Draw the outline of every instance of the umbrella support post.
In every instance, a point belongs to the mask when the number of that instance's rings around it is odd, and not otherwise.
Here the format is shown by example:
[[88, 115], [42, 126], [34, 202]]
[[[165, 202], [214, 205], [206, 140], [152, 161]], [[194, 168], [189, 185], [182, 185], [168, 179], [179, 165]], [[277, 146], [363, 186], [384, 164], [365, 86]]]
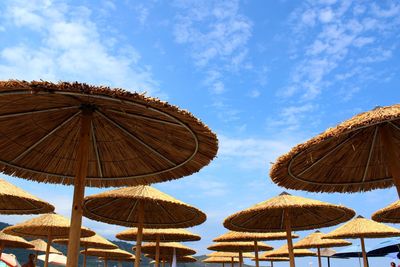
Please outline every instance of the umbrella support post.
[[231, 257], [231, 267], [234, 267], [234, 257]]
[[45, 258], [44, 267], [48, 267], [48, 262], [49, 258], [50, 248], [52, 242], [52, 238], [51, 235], [48, 235], [47, 242], [46, 250], [46, 254]]
[[368, 262], [366, 253], [365, 249], [365, 245], [364, 238], [361, 237], [360, 239], [361, 241], [362, 252], [363, 260], [364, 267], [368, 267]]
[[241, 251], [239, 253], [239, 267], [243, 267], [243, 255]]
[[225, 263], [223, 261], [222, 266], [223, 267], [225, 267]]
[[38, 253], [40, 252], [36, 251], [35, 256], [35, 262], [34, 260], [35, 267], [37, 266]]
[[290, 215], [288, 210], [284, 210], [284, 218], [286, 231], [287, 237], [287, 242], [289, 255], [290, 261], [290, 267], [295, 267], [295, 263], [293, 249], [292, 236], [291, 223], [290, 219], [291, 221]]
[[166, 260], [162, 259], [162, 267], [165, 267], [165, 261]]
[[273, 267], [273, 261], [270, 262], [271, 267]]
[[87, 255], [87, 251], [88, 247], [89, 246], [85, 245], [85, 252], [83, 256], [84, 256], [83, 263], [83, 267], [86, 267]]
[[383, 154], [388, 165], [390, 173], [393, 179], [393, 181], [396, 187], [399, 198], [400, 198], [400, 167], [399, 156], [400, 156], [398, 152], [395, 148], [394, 139], [389, 128], [391, 124], [388, 124], [383, 127], [382, 127], [380, 131], [381, 133], [381, 139], [384, 149], [385, 152]]
[[327, 257], [327, 263], [328, 267], [330, 267], [330, 257]]
[[108, 265], [107, 258], [104, 258], [104, 267], [107, 267]]
[[1, 258], [4, 248], [4, 246], [2, 245], [0, 245], [0, 258]]
[[67, 262], [66, 266], [71, 267], [77, 267], [79, 258], [80, 240], [83, 210], [83, 203], [85, 187], [85, 181], [88, 170], [89, 152], [90, 142], [91, 124], [93, 111], [88, 109], [82, 109], [79, 138], [79, 145], [77, 155], [76, 176], [74, 180], [74, 191], [72, 209], [69, 237], [67, 258]]
[[156, 248], [155, 263], [155, 267], [159, 267], [159, 263], [160, 251], [159, 242], [160, 244], [160, 235], [157, 235], [156, 240]]
[[254, 241], [255, 255], [255, 263], [256, 265], [254, 266], [259, 267], [259, 253], [257, 240]]
[[318, 260], [319, 267], [322, 267], [322, 262], [320, 249], [318, 246], [317, 250]]
[[135, 261], [135, 267], [139, 267], [140, 266], [141, 252], [141, 246], [143, 233], [144, 215], [144, 204], [141, 200], [138, 204], [139, 205], [138, 216], [139, 216], [138, 221], [138, 225], [136, 245], [136, 251], [135, 256], [136, 260]]

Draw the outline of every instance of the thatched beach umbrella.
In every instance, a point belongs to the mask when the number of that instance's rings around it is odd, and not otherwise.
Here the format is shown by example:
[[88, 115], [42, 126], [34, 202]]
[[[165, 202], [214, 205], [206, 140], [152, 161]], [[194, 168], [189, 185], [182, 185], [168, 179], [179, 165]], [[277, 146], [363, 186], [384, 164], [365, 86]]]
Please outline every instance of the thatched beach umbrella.
[[[160, 229], [144, 228], [142, 234], [142, 241], [149, 242], [156, 242], [155, 263], [155, 267], [159, 267], [159, 242], [178, 242], [193, 241], [197, 241], [201, 239], [199, 235], [192, 233], [188, 230], [179, 228], [171, 229]], [[115, 236], [119, 239], [127, 241], [132, 241], [137, 240], [138, 232], [138, 228], [133, 228], [122, 231]]]
[[0, 122], [2, 126], [0, 130], [0, 168], [6, 174], [42, 182], [74, 185], [74, 194], [72, 208], [70, 241], [68, 251], [68, 266], [75, 267], [78, 261], [79, 243], [82, 215], [82, 208], [85, 186], [101, 187], [126, 186], [159, 182], [183, 177], [198, 171], [215, 157], [218, 147], [216, 135], [200, 121], [188, 112], [154, 98], [147, 97], [142, 94], [132, 93], [119, 89], [111, 89], [107, 87], [98, 87], [77, 83], [68, 83], [30, 82], [9, 80], [0, 82]]
[[361, 242], [362, 251], [364, 266], [367, 267], [368, 265], [367, 257], [364, 240], [366, 238], [379, 238], [396, 236], [400, 236], [400, 230], [362, 217], [363, 216], [358, 216], [358, 217], [350, 221], [327, 234], [322, 238], [331, 238], [335, 239], [340, 238], [352, 239], [359, 238]]
[[[207, 257], [214, 258], [230, 258], [231, 260], [231, 267], [234, 267], [235, 259], [237, 258], [239, 263], [238, 253], [230, 252], [219, 251], [215, 251], [211, 253], [206, 255]], [[252, 258], [255, 256], [251, 253], [245, 252], [242, 253], [242, 258]]]
[[400, 223], [400, 200], [398, 200], [388, 206], [377, 211], [371, 216], [374, 221], [388, 223]]
[[272, 167], [270, 173], [272, 180], [279, 185], [287, 188], [303, 190], [313, 192], [350, 192], [367, 191], [379, 188], [385, 188], [396, 185], [400, 197], [400, 144], [399, 140], [400, 134], [400, 105], [379, 107], [367, 112], [361, 113], [349, 119], [302, 144], [297, 145], [288, 153], [280, 157]]
[[[196, 251], [187, 246], [181, 244], [177, 242], [162, 242], [159, 244], [160, 256], [161, 257], [170, 257], [175, 252], [177, 256], [184, 256], [193, 255], [197, 252]], [[156, 243], [144, 243], [141, 248], [143, 253], [151, 254], [155, 255], [156, 247]], [[135, 246], [131, 249], [136, 250], [136, 246]]]
[[[176, 257], [176, 261], [180, 263], [192, 263], [198, 261], [192, 256], [185, 255], [187, 256], [181, 256], [177, 255]], [[173, 256], [171, 255], [166, 255], [163, 257], [163, 261], [170, 262], [172, 262], [173, 258]], [[153, 259], [155, 264], [155, 255], [153, 254], [146, 254], [145, 257]]]
[[222, 267], [225, 267], [225, 263], [231, 263], [231, 267], [233, 267], [235, 263], [239, 263], [239, 259], [235, 257], [208, 257], [205, 259], [201, 261], [207, 264], [208, 263], [218, 263], [222, 264]]
[[[34, 251], [36, 252], [35, 263], [36, 264], [38, 258], [38, 254], [39, 252], [43, 252], [46, 253], [47, 247], [47, 242], [46, 242], [41, 239], [36, 239], [29, 242], [31, 244], [35, 247], [31, 248], [28, 248], [28, 250]], [[52, 254], [64, 254], [53, 247], [51, 246], [50, 246], [49, 251], [49, 255]]]
[[105, 267], [107, 266], [107, 261], [112, 258], [130, 258], [134, 255], [124, 250], [118, 248], [114, 249], [91, 248], [89, 248], [89, 249], [80, 251], [80, 253], [89, 256], [94, 256], [103, 258]]
[[[80, 246], [84, 248], [85, 251], [89, 248], [111, 249], [113, 249], [118, 248], [119, 247], [101, 236], [97, 234], [96, 234], [90, 237], [84, 237], [80, 238]], [[68, 243], [69, 239], [57, 239], [53, 241], [53, 242], [61, 244], [68, 245]], [[88, 255], [84, 254], [83, 266], [86, 267], [87, 256]]]
[[293, 267], [295, 266], [292, 241], [292, 230], [306, 230], [331, 226], [344, 222], [352, 218], [356, 213], [352, 210], [345, 207], [303, 197], [293, 196], [284, 192], [278, 196], [259, 203], [249, 208], [229, 216], [224, 222], [224, 226], [230, 230], [248, 232], [273, 232], [286, 231], [289, 250], [290, 266]]
[[[274, 262], [282, 262], [291, 260], [288, 258], [290, 257], [262, 257], [258, 259], [260, 260], [258, 261], [269, 261], [270, 263], [270, 267], [273, 267], [274, 266]], [[255, 260], [254, 258], [253, 260]]]
[[[141, 245], [143, 237], [143, 228], [179, 228], [195, 226], [202, 223], [206, 220], [206, 216], [203, 212], [196, 208], [174, 198], [150, 186], [141, 185], [139, 186], [123, 188], [104, 192], [86, 197], [84, 201], [84, 215], [91, 219], [111, 224], [115, 224], [129, 227], [136, 226], [138, 229], [136, 236], [136, 258], [140, 258], [141, 252]], [[136, 267], [139, 263], [135, 262]]]
[[318, 261], [319, 267], [322, 267], [321, 254], [321, 248], [336, 247], [348, 246], [352, 244], [351, 243], [345, 240], [339, 239], [323, 239], [324, 234], [319, 231], [317, 231], [307, 236], [301, 240], [295, 243], [293, 246], [295, 249], [304, 248], [308, 249], [309, 248], [316, 248], [317, 250]]
[[0, 231], [0, 259], [4, 248], [33, 248], [34, 246], [24, 239], [20, 237], [12, 235], [7, 234], [2, 231]]
[[[12, 226], [6, 227], [3, 231], [8, 234], [25, 237], [42, 238], [47, 239], [46, 257], [44, 266], [47, 267], [48, 263], [48, 258], [51, 244], [53, 239], [61, 238], [65, 238], [69, 235], [70, 227], [70, 221], [66, 218], [60, 215], [56, 214], [45, 214], [40, 216]], [[95, 233], [87, 228], [83, 227], [82, 226], [81, 233], [82, 236], [91, 236], [95, 234]]]
[[262, 242], [258, 242], [257, 244], [254, 242], [247, 242], [241, 241], [243, 242], [222, 242], [216, 243], [208, 247], [209, 250], [221, 251], [230, 252], [238, 252], [240, 266], [242, 266], [243, 262], [243, 257], [242, 253], [244, 252], [263, 251], [271, 250], [274, 248]]
[[[259, 267], [258, 254], [258, 241], [277, 240], [287, 239], [286, 238], [286, 233], [284, 232], [266, 233], [244, 232], [240, 232], [230, 231], [212, 240], [215, 242], [224, 242], [247, 241], [253, 241], [254, 243], [254, 247], [256, 267]], [[292, 238], [297, 238], [298, 236], [292, 234]]]
[[[260, 258], [277, 257], [288, 257], [290, 253], [289, 252], [287, 244], [284, 245], [274, 250], [263, 253]], [[317, 254], [316, 253], [310, 250], [306, 249], [294, 249], [293, 252], [294, 256], [299, 257], [315, 256]]]
[[130, 257], [113, 257], [111, 256], [106, 258], [102, 257], [98, 257], [98, 259], [104, 261], [102, 262], [109, 261], [118, 261], [119, 263], [124, 262], [133, 262], [135, 261], [135, 257], [132, 253]]
[[37, 214], [53, 212], [54, 210], [54, 206], [34, 196], [14, 185], [6, 181], [7, 180], [0, 179], [0, 214]]
[[327, 263], [328, 267], [330, 267], [330, 258], [337, 253], [336, 252], [334, 249], [330, 248], [324, 248], [320, 250], [320, 257], [324, 257], [327, 258]]

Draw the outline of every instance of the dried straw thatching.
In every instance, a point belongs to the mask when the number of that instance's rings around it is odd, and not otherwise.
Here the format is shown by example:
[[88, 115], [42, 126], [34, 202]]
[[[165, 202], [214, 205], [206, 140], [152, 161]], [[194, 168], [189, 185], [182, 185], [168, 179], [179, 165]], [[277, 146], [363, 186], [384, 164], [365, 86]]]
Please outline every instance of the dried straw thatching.
[[209, 257], [203, 260], [202, 261], [202, 262], [207, 263], [238, 263], [239, 261], [239, 259], [238, 258], [228, 257]]
[[288, 212], [293, 220], [291, 220], [291, 226], [292, 230], [304, 230], [327, 227], [344, 222], [352, 218], [356, 214], [353, 210], [346, 207], [297, 196], [292, 196], [287, 193], [283, 193], [278, 196], [259, 203], [249, 208], [234, 214], [225, 219], [223, 225], [230, 230], [241, 231], [256, 232], [285, 231], [284, 216], [284, 211]]
[[[173, 254], [175, 249], [176, 256], [177, 255], [182, 256], [193, 255], [197, 252], [196, 251], [186, 246], [176, 242], [161, 242], [163, 243], [159, 243], [159, 248], [161, 257], [171, 255]], [[147, 243], [142, 245], [141, 249], [143, 253], [151, 254], [155, 254], [156, 250], [156, 243]], [[135, 246], [131, 249], [135, 250]]]
[[[287, 261], [291, 260], [287, 257], [263, 257], [258, 260], [260, 261], [266, 261], [275, 262]], [[256, 259], [252, 259], [253, 261]]]
[[14, 185], [0, 178], [0, 214], [37, 214], [53, 212], [54, 210], [54, 206], [34, 196]]
[[98, 257], [99, 260], [104, 260], [117, 261], [121, 261], [130, 262], [135, 261], [135, 256], [132, 254], [131, 253], [131, 257], [125, 257], [127, 256], [121, 257], [106, 257], [108, 258], [102, 257]]
[[[263, 253], [260, 257], [260, 259], [271, 257], [288, 257], [289, 255], [289, 253], [287, 245], [285, 244], [279, 248], [274, 250]], [[307, 249], [294, 249], [293, 251], [295, 256], [297, 257], [314, 256], [317, 254]]]
[[380, 223], [361, 217], [363, 216], [359, 216], [352, 220], [341, 226], [329, 233], [322, 238], [346, 238], [350, 239], [357, 238], [380, 238], [396, 236], [400, 236], [400, 230], [393, 227], [388, 226], [382, 223]]
[[[40, 216], [12, 226], [6, 227], [3, 231], [8, 234], [19, 236], [22, 236], [38, 238], [43, 238], [47, 239], [50, 235], [52, 239], [53, 238], [63, 238], [68, 236], [70, 227], [70, 223], [68, 219], [60, 215], [56, 214], [45, 214]], [[81, 227], [81, 236], [91, 236], [96, 233], [85, 227]]]
[[[35, 247], [31, 248], [28, 248], [28, 250], [30, 250], [38, 252], [46, 252], [47, 242], [46, 242], [41, 239], [36, 239], [29, 242], [29, 243], [33, 245]], [[50, 254], [63, 254], [63, 253], [54, 248], [55, 247], [50, 246], [49, 251]]]
[[[88, 237], [84, 237], [80, 239], [80, 246], [83, 247], [88, 248], [92, 248], [111, 249], [117, 248], [119, 247], [101, 236], [97, 234], [93, 235], [95, 236]], [[52, 242], [67, 245], [69, 240], [67, 239], [57, 239]]]
[[[386, 107], [378, 107], [373, 110], [359, 114], [335, 127], [327, 129], [326, 131], [302, 144], [297, 145], [288, 153], [279, 157], [271, 169], [270, 176], [274, 182], [283, 187], [314, 192], [357, 192], [390, 187], [394, 184], [390, 168], [391, 162], [386, 153], [390, 149], [400, 151], [400, 104]], [[391, 147], [384, 143], [389, 136]]]
[[0, 82], [0, 122], [2, 126], [0, 130], [0, 167], [5, 174], [48, 183], [74, 184], [80, 115], [86, 111], [92, 114], [88, 175], [85, 182], [87, 186], [99, 187], [126, 186], [159, 182], [187, 176], [198, 171], [215, 157], [218, 147], [216, 135], [203, 123], [188, 112], [154, 98], [147, 97], [143, 94], [133, 93], [119, 89], [76, 83], [61, 82], [57, 84], [46, 82], [31, 82], [11, 80]]
[[[195, 258], [191, 256], [181, 256], [177, 255], [176, 260], [181, 263], [190, 263], [198, 261]], [[163, 255], [162, 260], [164, 261], [171, 262], [172, 260], [172, 255]], [[145, 257], [150, 258], [154, 260], [155, 259], [155, 255], [151, 254], [146, 254]]]
[[375, 212], [372, 216], [373, 221], [388, 223], [400, 223], [400, 202], [399, 200], [395, 202], [386, 207]]
[[[263, 233], [247, 232], [242, 232], [230, 231], [212, 240], [215, 242], [224, 242], [245, 241], [251, 241], [270, 240], [283, 240], [287, 238], [286, 232]], [[292, 238], [297, 238], [298, 236], [299, 235], [293, 234], [292, 233]]]
[[[155, 242], [158, 237], [161, 242], [173, 242], [194, 241], [198, 241], [202, 238], [200, 236], [189, 231], [185, 229], [176, 228], [174, 229], [158, 229], [145, 228], [143, 231], [143, 241], [150, 242]], [[116, 238], [123, 240], [130, 241], [136, 240], [137, 236], [138, 228], [132, 228], [123, 231], [117, 234]]]
[[336, 255], [336, 251], [334, 249], [330, 248], [324, 248], [320, 250], [320, 256], [323, 257], [330, 257], [334, 255], [335, 253]]
[[0, 251], [4, 248], [32, 248], [35, 246], [21, 237], [7, 234], [2, 231], [0, 231]]
[[[230, 252], [251, 252], [255, 251], [255, 246], [254, 242], [219, 242], [221, 243], [216, 243], [208, 247], [209, 250], [221, 251]], [[264, 251], [271, 250], [274, 248], [262, 242], [258, 242], [258, 250], [260, 251]]]
[[106, 258], [107, 260], [110, 258], [131, 258], [133, 255], [130, 253], [124, 250], [118, 248], [116, 249], [106, 249], [94, 248], [90, 248], [86, 250], [83, 250], [79, 253], [83, 254], [85, 254], [88, 256], [94, 256]]
[[304, 248], [322, 248], [335, 247], [339, 247], [351, 245], [351, 243], [345, 240], [339, 239], [323, 239], [323, 236], [325, 236], [325, 234], [320, 232], [321, 231], [317, 231], [307, 236], [293, 245], [295, 249]]
[[[230, 257], [228, 258], [234, 257], [238, 257], [238, 253], [234, 252], [233, 252], [216, 251], [206, 255], [208, 257], [223, 257], [221, 258]], [[242, 257], [245, 258], [252, 258], [255, 256], [251, 253], [244, 252], [243, 254], [242, 252]]]
[[115, 224], [129, 227], [138, 225], [139, 217], [139, 203], [142, 203], [144, 207], [144, 228], [172, 228], [189, 227], [203, 223], [206, 219], [206, 215], [198, 209], [174, 198], [150, 186], [136, 186], [112, 190], [85, 197], [84, 204], [84, 216], [91, 219], [111, 224]]

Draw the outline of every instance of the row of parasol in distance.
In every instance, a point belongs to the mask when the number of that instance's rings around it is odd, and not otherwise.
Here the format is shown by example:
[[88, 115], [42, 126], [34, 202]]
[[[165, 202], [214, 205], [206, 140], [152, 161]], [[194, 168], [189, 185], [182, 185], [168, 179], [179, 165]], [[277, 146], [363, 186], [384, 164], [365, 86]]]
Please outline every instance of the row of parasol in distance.
[[[77, 262], [85, 186], [107, 187], [146, 184], [179, 178], [198, 171], [215, 157], [218, 146], [216, 136], [203, 124], [189, 113], [164, 102], [135, 93], [130, 93], [120, 89], [112, 90], [107, 87], [97, 87], [76, 83], [63, 83], [55, 84], [46, 82], [0, 81], [0, 122], [3, 126], [0, 130], [0, 164], [2, 172], [19, 177], [44, 182], [74, 184], [74, 193], [68, 249], [68, 266], [76, 266]], [[399, 125], [400, 105], [379, 107], [369, 112], [362, 113], [308, 141], [295, 147], [288, 154], [281, 156], [271, 169], [270, 176], [274, 182], [287, 188], [316, 192], [355, 192], [396, 186], [400, 195]], [[289, 244], [290, 266], [294, 266], [293, 254]], [[138, 249], [136, 253], [140, 256], [140, 225], [139, 221]]]

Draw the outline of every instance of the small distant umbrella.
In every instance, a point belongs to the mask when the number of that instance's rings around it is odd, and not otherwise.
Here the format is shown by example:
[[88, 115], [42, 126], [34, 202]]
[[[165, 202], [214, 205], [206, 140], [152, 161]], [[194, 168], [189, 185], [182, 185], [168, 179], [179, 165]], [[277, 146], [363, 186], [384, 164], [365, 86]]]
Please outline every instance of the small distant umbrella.
[[360, 238], [361, 243], [364, 266], [367, 267], [368, 265], [367, 257], [364, 240], [366, 238], [378, 238], [396, 236], [400, 236], [400, 231], [397, 229], [386, 225], [381, 223], [366, 219], [359, 215], [358, 217], [350, 221], [327, 234], [322, 238], [334, 238], [332, 239], [341, 238], [347, 238], [349, 239]]
[[[187, 246], [181, 244], [177, 242], [163, 242], [159, 244], [160, 254], [161, 257], [169, 257], [175, 252], [177, 256], [182, 256], [193, 255], [197, 252], [196, 251]], [[151, 254], [155, 254], [156, 248], [156, 243], [144, 243], [141, 249], [143, 253]], [[136, 250], [136, 247], [134, 245], [133, 250]]]
[[[271, 265], [271, 267], [275, 266], [274, 265], [274, 262], [279, 262], [288, 261], [290, 260], [289, 257], [263, 257], [258, 259], [260, 260], [258, 261], [269, 261]], [[253, 260], [255, 260], [254, 258]]]
[[320, 250], [320, 257], [326, 257], [327, 259], [327, 263], [328, 267], [330, 267], [330, 258], [337, 253], [336, 252], [334, 249], [330, 248], [323, 248], [321, 249]]
[[239, 254], [239, 264], [242, 265], [243, 263], [243, 258], [242, 253], [244, 252], [263, 251], [271, 250], [274, 248], [262, 242], [258, 242], [256, 245], [254, 242], [220, 242], [212, 245], [207, 248], [210, 250], [222, 251], [231, 252], [238, 252]]
[[399, 140], [400, 134], [400, 104], [390, 106], [378, 107], [370, 111], [359, 114], [326, 131], [302, 144], [297, 145], [287, 154], [281, 156], [271, 168], [270, 176], [274, 182], [283, 187], [314, 192], [352, 192], [367, 191], [379, 188], [386, 188], [395, 185], [400, 197], [400, 144]]
[[[87, 237], [82, 237], [80, 240], [80, 246], [85, 248], [83, 249], [87, 250], [89, 248], [113, 249], [118, 248], [119, 247], [101, 236], [97, 234], [93, 235], [95, 236]], [[56, 243], [64, 244], [68, 244], [69, 239], [57, 239], [53, 241]], [[86, 254], [84, 254], [84, 261], [83, 263], [84, 267], [86, 267]]]
[[[46, 259], [49, 254], [51, 244], [53, 239], [60, 238], [64, 238], [69, 235], [70, 225], [70, 221], [66, 218], [60, 215], [56, 214], [45, 214], [40, 216], [12, 226], [6, 227], [3, 231], [8, 234], [19, 236], [38, 238], [43, 238], [47, 239]], [[95, 233], [87, 228], [83, 227], [82, 226], [81, 233], [82, 236], [91, 236], [95, 234]], [[48, 265], [48, 261], [45, 259], [45, 267]]]
[[231, 266], [233, 267], [234, 263], [239, 263], [239, 259], [235, 257], [207, 257], [206, 259], [202, 260], [202, 262], [207, 263], [221, 263], [222, 265], [222, 267], [225, 267], [225, 263], [231, 263]]
[[[41, 239], [36, 239], [29, 242], [30, 243], [35, 246], [32, 248], [28, 248], [28, 250], [31, 250], [36, 252], [35, 263], [37, 262], [38, 254], [40, 252], [46, 252], [47, 246], [47, 242], [46, 242]], [[53, 247], [51, 246], [50, 246], [50, 248], [49, 253], [52, 254], [64, 254]]]
[[111, 249], [93, 248], [89, 248], [89, 249], [81, 251], [79, 252], [82, 254], [89, 256], [93, 256], [100, 257], [104, 259], [104, 266], [107, 266], [107, 261], [112, 258], [130, 258], [134, 255], [124, 250], [118, 248], [116, 249]]
[[[254, 247], [256, 267], [259, 267], [258, 256], [258, 241], [277, 240], [287, 239], [286, 238], [286, 232], [266, 233], [244, 232], [240, 232], [230, 231], [218, 237], [213, 240], [215, 242], [225, 242], [246, 241], [250, 241], [254, 242]], [[292, 234], [292, 238], [298, 237], [298, 236]]]
[[[238, 254], [234, 252], [216, 251], [211, 253], [210, 253], [205, 256], [210, 257], [227, 257], [231, 258], [231, 257], [235, 258], [238, 257]], [[251, 253], [244, 252], [243, 254], [242, 252], [242, 257], [245, 258], [252, 258], [255, 256]]]
[[[203, 212], [196, 208], [174, 198], [150, 186], [135, 186], [108, 191], [90, 196], [86, 197], [84, 203], [84, 216], [98, 221], [130, 227], [137, 226], [138, 229], [136, 243], [137, 248], [136, 253], [136, 258], [140, 258], [141, 252], [141, 245], [143, 237], [143, 228], [179, 228], [195, 226], [202, 223], [206, 220], [206, 216]], [[135, 262], [135, 266], [138, 267], [139, 262]], [[156, 258], [156, 267], [158, 267], [158, 263]]]
[[313, 233], [304, 238], [293, 245], [294, 248], [316, 248], [317, 250], [318, 261], [319, 267], [322, 267], [321, 255], [320, 252], [321, 248], [336, 247], [348, 246], [352, 244], [351, 243], [345, 240], [339, 239], [323, 239], [324, 234], [319, 231], [317, 231]]
[[[194, 256], [190, 256], [186, 255], [188, 256], [177, 256], [176, 258], [177, 262], [182, 263], [190, 263], [197, 262], [196, 258], [192, 257]], [[164, 261], [171, 262], [172, 260], [172, 256], [170, 255], [162, 257]], [[155, 255], [154, 254], [152, 255], [147, 254], [146, 257], [153, 259], [155, 259]]]
[[16, 186], [0, 178], [0, 214], [37, 214], [53, 212], [54, 210], [54, 206], [28, 193]]
[[[289, 256], [289, 252], [288, 247], [286, 244], [274, 250], [263, 253], [260, 258], [277, 257], [287, 257]], [[293, 253], [296, 257], [301, 257], [314, 256], [317, 254], [316, 253], [310, 250], [306, 249], [295, 249], [294, 248]]]
[[400, 200], [397, 200], [397, 201], [382, 209], [375, 212], [372, 216], [373, 221], [388, 223], [400, 223]]
[[368, 250], [367, 255], [368, 257], [373, 256], [382, 256], [386, 255], [390, 253], [399, 253], [400, 251], [400, 238], [388, 238], [378, 244], [372, 248]]
[[0, 130], [0, 169], [6, 174], [43, 182], [75, 185], [71, 218], [71, 232], [68, 253], [69, 267], [77, 267], [79, 252], [79, 242], [82, 217], [82, 205], [85, 186], [104, 187], [145, 184], [181, 178], [198, 171], [214, 158], [218, 149], [218, 142], [215, 134], [205, 125], [190, 113], [155, 98], [147, 97], [143, 94], [133, 93], [120, 89], [113, 89], [103, 86], [91, 86], [86, 84], [61, 82], [57, 84], [40, 81], [31, 82], [11, 80], [0, 82], [0, 122], [2, 126]]
[[352, 218], [356, 214], [353, 210], [345, 207], [303, 197], [293, 196], [285, 192], [278, 196], [262, 202], [244, 210], [229, 216], [224, 222], [224, 226], [230, 230], [248, 232], [273, 232], [286, 231], [289, 250], [290, 266], [293, 267], [295, 266], [292, 243], [292, 230], [306, 230], [331, 226], [344, 222]]
[[6, 248], [33, 248], [34, 246], [24, 239], [23, 238], [5, 233], [2, 231], [0, 231], [0, 258], [5, 247]]

